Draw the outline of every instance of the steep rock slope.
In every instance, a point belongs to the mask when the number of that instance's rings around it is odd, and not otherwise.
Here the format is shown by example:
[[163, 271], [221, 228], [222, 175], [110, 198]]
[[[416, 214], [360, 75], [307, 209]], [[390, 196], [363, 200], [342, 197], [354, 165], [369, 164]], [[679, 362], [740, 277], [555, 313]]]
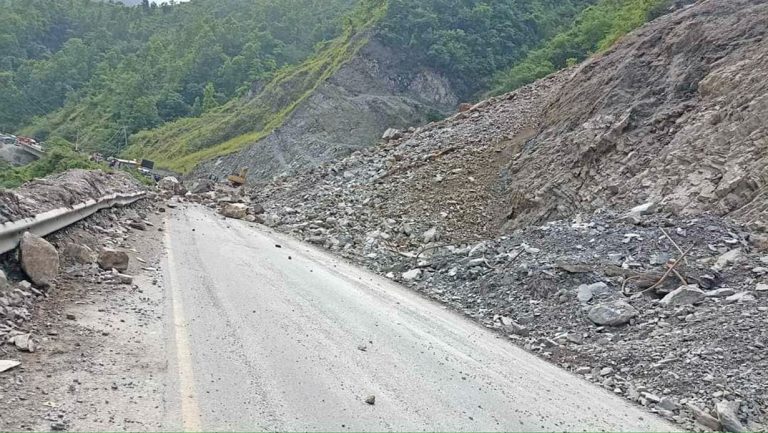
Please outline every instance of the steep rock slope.
[[413, 218], [422, 227], [439, 226], [446, 235], [455, 240], [478, 239], [519, 227], [586, 213], [602, 208], [625, 210], [649, 201], [657, 202], [657, 209], [676, 215], [694, 215], [705, 212], [734, 216], [744, 223], [764, 221], [768, 126], [761, 119], [768, 118], [768, 84], [761, 79], [768, 64], [768, 43], [765, 39], [768, 4], [754, 0], [709, 0], [650, 23], [628, 37], [608, 53], [512, 93], [484, 101], [469, 111], [407, 133], [405, 137], [359, 153], [311, 174], [279, 180], [274, 197], [298, 207], [348, 200], [351, 204], [372, 198], [365, 211], [373, 215]]
[[458, 99], [447, 80], [435, 71], [424, 69], [414, 72], [401, 66], [406, 63], [402, 56], [385, 47], [374, 38], [366, 43], [359, 52], [326, 81], [321, 84], [290, 116], [281, 126], [259, 141], [235, 153], [204, 162], [194, 170], [193, 176], [213, 175], [221, 179], [237, 168], [248, 167], [252, 178], [267, 179], [281, 172], [316, 166], [336, 159], [375, 142], [388, 127], [402, 128], [424, 123], [432, 117], [439, 117], [455, 109]]
[[763, 1], [729, 1], [707, 0], [679, 13], [663, 17], [633, 34], [609, 52], [582, 65], [564, 85], [544, 115], [540, 133], [509, 161], [503, 187], [508, 193], [503, 211], [510, 227], [560, 218], [602, 207], [625, 208], [653, 200], [665, 211], [678, 215], [692, 215], [707, 211], [736, 216], [745, 221], [754, 221], [765, 208], [768, 157], [768, 84], [764, 78], [768, 65], [768, 4]]

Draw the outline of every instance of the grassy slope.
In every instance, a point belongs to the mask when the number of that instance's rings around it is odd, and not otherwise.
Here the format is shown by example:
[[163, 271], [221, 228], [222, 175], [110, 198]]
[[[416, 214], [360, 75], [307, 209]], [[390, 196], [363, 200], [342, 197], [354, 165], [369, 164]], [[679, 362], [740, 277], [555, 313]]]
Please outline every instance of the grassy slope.
[[352, 58], [367, 41], [367, 33], [386, 14], [387, 0], [366, 0], [348, 17], [343, 34], [320, 49], [317, 54], [298, 66], [287, 68], [279, 73], [251, 100], [234, 100], [197, 118], [187, 118], [167, 124], [157, 129], [133, 135], [125, 156], [152, 159], [161, 167], [185, 173], [203, 160], [235, 152], [263, 138], [282, 125], [299, 104], [309, 97], [316, 88], [335, 73], [342, 65]]

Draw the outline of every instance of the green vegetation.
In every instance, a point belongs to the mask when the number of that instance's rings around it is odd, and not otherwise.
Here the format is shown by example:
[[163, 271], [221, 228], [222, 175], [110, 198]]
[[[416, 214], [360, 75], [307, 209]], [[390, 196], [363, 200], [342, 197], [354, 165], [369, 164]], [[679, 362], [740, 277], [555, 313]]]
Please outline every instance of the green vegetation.
[[559, 32], [564, 27], [571, 23], [576, 15], [596, 0], [462, 0], [389, 0], [388, 14], [380, 27], [380, 34], [384, 42], [399, 49], [406, 48], [408, 52], [407, 60], [417, 66], [423, 65], [435, 68], [445, 74], [465, 97], [487, 89], [488, 81], [496, 71], [508, 68], [523, 57], [528, 51]]
[[82, 155], [72, 150], [71, 144], [59, 139], [55, 139], [48, 142], [49, 147], [44, 158], [22, 167], [12, 168], [6, 165], [4, 168], [0, 169], [0, 187], [7, 188], [15, 188], [28, 181], [71, 169], [92, 169], [101, 168], [98, 164], [89, 161]]
[[[85, 0], [0, 0], [0, 96], [0, 131], [19, 132], [43, 140], [62, 137], [84, 151], [156, 160], [159, 166], [185, 172], [206, 159], [234, 152], [257, 142], [282, 125], [295, 108], [356, 53], [373, 35], [395, 51], [401, 63], [413, 68], [431, 67], [446, 75], [460, 95], [466, 99], [492, 88], [495, 93], [513, 89], [604, 49], [659, 10], [667, 0], [196, 0], [182, 4], [156, 6], [145, 1], [131, 8], [109, 1]], [[23, 169], [3, 170], [5, 176], [24, 178]]]
[[585, 9], [577, 18], [571, 27], [555, 36], [539, 48], [533, 50], [521, 61], [509, 69], [498, 73], [494, 76], [492, 95], [508, 92], [562, 69], [582, 61], [594, 53], [608, 49], [623, 36], [656, 16], [668, 4], [670, 0], [600, 0], [598, 3]]
[[285, 66], [299, 63], [315, 52], [316, 45], [341, 34], [341, 16], [356, 0], [199, 0], [175, 5], [126, 7], [116, 3], [88, 0], [0, 0], [0, 87], [0, 131], [20, 131], [44, 140], [49, 136], [61, 136], [87, 150], [98, 150], [111, 154], [119, 153], [124, 135], [156, 127], [166, 122], [212, 110], [221, 103], [249, 91], [252, 82], [269, 78]]
[[356, 53], [367, 41], [368, 32], [382, 17], [386, 9], [386, 0], [363, 0], [355, 10], [345, 16], [342, 35], [321, 47], [316, 55], [296, 66], [283, 68], [251, 99], [238, 98], [204, 113], [198, 118], [185, 118], [167, 124], [159, 128], [134, 135], [131, 140], [132, 145], [126, 153], [130, 157], [142, 157], [152, 159], [162, 166], [177, 171], [186, 172], [205, 159], [234, 152], [263, 138], [282, 124], [287, 116], [323, 82]]

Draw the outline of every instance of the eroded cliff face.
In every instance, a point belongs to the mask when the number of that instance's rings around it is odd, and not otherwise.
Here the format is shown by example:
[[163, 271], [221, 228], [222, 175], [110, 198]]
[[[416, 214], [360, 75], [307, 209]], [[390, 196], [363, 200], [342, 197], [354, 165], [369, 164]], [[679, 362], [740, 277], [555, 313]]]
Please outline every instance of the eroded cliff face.
[[736, 217], [744, 222], [756, 222], [768, 206], [765, 199], [768, 178], [768, 83], [765, 78], [768, 67], [768, 4], [758, 0], [724, 1], [708, 0], [680, 12], [660, 18], [625, 39], [612, 50], [578, 67], [544, 112], [540, 133], [509, 161], [503, 186], [509, 193], [505, 209], [508, 228], [555, 219], [599, 208], [626, 208], [648, 201], [656, 202], [662, 211], [684, 216], [708, 212]]
[[406, 67], [407, 62], [396, 53], [384, 47], [373, 38], [347, 63], [303, 101], [282, 126], [260, 141], [238, 152], [202, 163], [192, 174], [197, 177], [212, 175], [219, 178], [245, 167], [249, 168], [249, 178], [256, 181], [269, 179], [278, 174], [301, 171], [336, 160], [362, 148], [376, 144], [387, 128], [406, 128], [444, 117], [448, 113], [454, 111], [459, 99], [447, 80], [436, 71]]

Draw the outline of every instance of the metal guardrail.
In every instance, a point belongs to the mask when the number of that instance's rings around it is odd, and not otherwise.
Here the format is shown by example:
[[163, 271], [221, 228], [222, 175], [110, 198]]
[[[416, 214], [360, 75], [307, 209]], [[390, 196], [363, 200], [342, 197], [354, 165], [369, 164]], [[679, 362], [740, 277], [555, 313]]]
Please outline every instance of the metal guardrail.
[[114, 194], [102, 197], [97, 200], [93, 199], [69, 208], [60, 208], [45, 212], [29, 218], [5, 223], [0, 225], [0, 255], [12, 250], [17, 247], [24, 232], [28, 231], [39, 236], [45, 236], [62, 229], [91, 215], [99, 210], [116, 206], [124, 206], [135, 202], [145, 196], [145, 192], [130, 194]]

